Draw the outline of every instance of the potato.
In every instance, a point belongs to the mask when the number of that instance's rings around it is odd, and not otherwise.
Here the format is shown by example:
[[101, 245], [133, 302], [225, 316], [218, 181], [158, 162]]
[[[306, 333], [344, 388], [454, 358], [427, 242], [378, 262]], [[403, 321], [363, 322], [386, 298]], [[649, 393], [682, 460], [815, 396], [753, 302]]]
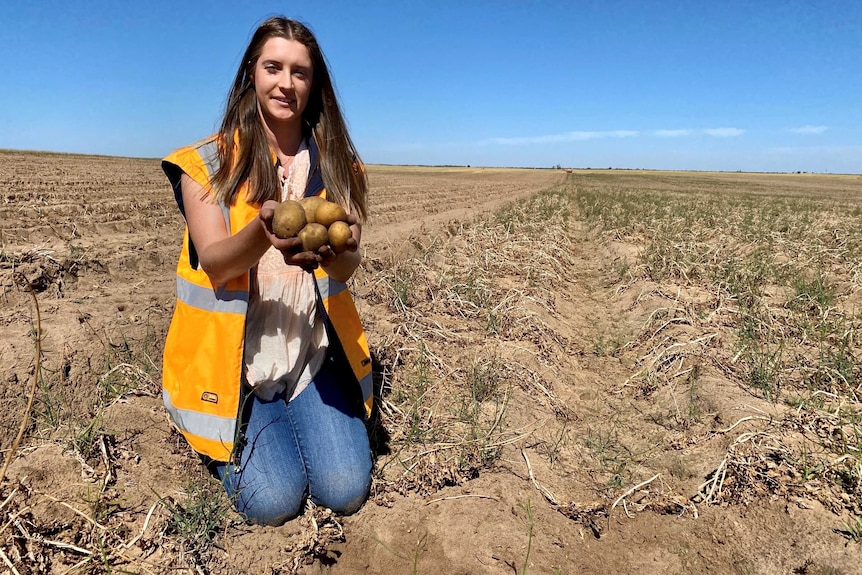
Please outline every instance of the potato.
[[346, 250], [348, 241], [352, 236], [352, 232], [348, 224], [342, 221], [337, 221], [332, 223], [328, 229], [329, 242], [330, 246], [336, 254], [340, 254]]
[[304, 209], [297, 201], [288, 200], [277, 204], [272, 222], [273, 233], [279, 238], [284, 239], [291, 238], [297, 236], [307, 223]]
[[315, 221], [323, 225], [328, 228], [333, 223], [337, 221], [347, 222], [347, 215], [344, 209], [339, 205], [333, 202], [327, 201], [323, 201], [317, 209], [315, 213]]
[[314, 223], [318, 220], [315, 219], [315, 214], [320, 205], [327, 201], [325, 198], [318, 196], [309, 196], [298, 200], [305, 210], [307, 223]]
[[328, 237], [327, 228], [319, 223], [312, 223], [306, 225], [299, 233], [299, 239], [302, 241], [303, 251], [310, 251], [315, 252], [328, 241]]

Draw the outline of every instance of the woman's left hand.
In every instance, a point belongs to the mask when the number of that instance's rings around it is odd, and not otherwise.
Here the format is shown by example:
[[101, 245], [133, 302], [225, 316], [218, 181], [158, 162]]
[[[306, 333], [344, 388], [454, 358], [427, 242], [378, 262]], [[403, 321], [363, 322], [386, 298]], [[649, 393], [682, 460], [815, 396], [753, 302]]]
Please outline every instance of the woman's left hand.
[[[347, 214], [347, 222], [351, 229], [352, 235], [347, 241], [345, 250], [341, 253], [350, 252], [356, 252], [358, 248], [358, 220], [354, 214]], [[321, 258], [320, 265], [325, 267], [331, 265], [339, 255], [327, 244], [318, 249], [318, 254]]]

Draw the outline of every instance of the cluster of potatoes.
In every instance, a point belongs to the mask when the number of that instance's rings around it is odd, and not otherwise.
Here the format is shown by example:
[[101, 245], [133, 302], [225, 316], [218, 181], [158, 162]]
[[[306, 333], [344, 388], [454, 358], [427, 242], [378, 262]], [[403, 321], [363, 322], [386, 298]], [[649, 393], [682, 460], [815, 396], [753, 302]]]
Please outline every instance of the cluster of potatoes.
[[297, 237], [302, 241], [303, 251], [315, 252], [324, 245], [328, 244], [335, 253], [343, 253], [347, 248], [347, 244], [352, 235], [345, 211], [340, 205], [318, 196], [310, 196], [297, 201], [291, 200], [283, 201], [276, 207], [272, 222], [273, 234], [282, 239]]

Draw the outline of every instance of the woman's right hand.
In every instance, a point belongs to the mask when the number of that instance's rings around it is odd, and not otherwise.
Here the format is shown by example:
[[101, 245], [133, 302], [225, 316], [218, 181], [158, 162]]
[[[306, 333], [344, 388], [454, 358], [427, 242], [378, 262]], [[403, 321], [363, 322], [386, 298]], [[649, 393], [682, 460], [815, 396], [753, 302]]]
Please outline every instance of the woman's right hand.
[[322, 259], [321, 255], [314, 252], [302, 250], [302, 242], [298, 237], [282, 239], [273, 234], [272, 223], [275, 208], [279, 203], [273, 200], [267, 200], [262, 205], [259, 213], [259, 217], [266, 235], [271, 244], [282, 253], [286, 264], [299, 266], [308, 271], [312, 271], [318, 267]]

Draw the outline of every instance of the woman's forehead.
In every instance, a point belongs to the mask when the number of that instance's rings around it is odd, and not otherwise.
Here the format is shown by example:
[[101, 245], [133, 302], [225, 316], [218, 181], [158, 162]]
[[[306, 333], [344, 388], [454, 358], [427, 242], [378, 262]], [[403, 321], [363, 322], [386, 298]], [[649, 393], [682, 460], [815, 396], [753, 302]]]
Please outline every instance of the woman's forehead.
[[261, 49], [260, 60], [267, 60], [287, 61], [311, 65], [311, 58], [306, 46], [298, 41], [281, 37], [271, 37], [265, 41]]

